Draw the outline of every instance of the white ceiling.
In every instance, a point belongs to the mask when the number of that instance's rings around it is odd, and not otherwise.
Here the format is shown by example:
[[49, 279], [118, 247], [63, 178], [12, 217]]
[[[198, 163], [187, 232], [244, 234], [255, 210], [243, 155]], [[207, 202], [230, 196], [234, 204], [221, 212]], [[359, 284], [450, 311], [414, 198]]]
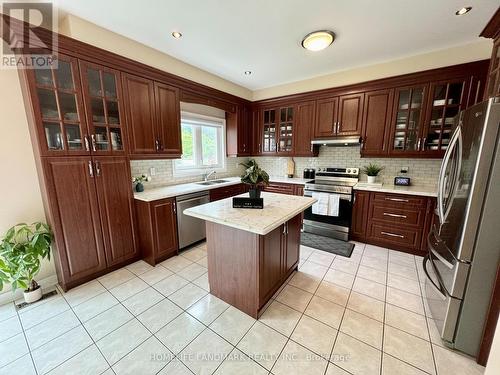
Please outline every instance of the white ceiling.
[[[478, 35], [499, 6], [498, 0], [211, 0], [58, 0], [60, 9], [173, 56], [183, 61], [250, 89], [254, 90], [309, 78], [351, 68], [368, 65], [445, 48], [478, 40]], [[333, 45], [321, 52], [309, 52], [300, 47], [302, 36], [317, 29], [331, 29], [338, 36]], [[467, 5], [474, 6], [470, 13], [459, 17], [454, 15], [456, 10]], [[183, 32], [183, 38], [176, 40], [170, 36], [173, 30]], [[246, 69], [254, 73], [249, 76], [244, 75]]]

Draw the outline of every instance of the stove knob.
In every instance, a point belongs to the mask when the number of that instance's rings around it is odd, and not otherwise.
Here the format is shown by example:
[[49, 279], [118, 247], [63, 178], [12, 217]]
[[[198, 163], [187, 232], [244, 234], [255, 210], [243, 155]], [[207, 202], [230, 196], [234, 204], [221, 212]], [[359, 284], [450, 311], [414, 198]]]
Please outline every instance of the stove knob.
[[347, 173], [350, 174], [351, 173], [351, 169], [347, 169]]

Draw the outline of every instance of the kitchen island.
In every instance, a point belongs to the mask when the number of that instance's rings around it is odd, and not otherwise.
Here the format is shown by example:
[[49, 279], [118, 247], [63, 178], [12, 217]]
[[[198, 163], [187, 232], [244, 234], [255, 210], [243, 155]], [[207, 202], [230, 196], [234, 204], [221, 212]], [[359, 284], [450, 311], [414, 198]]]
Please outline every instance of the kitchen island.
[[232, 198], [224, 199], [184, 210], [184, 214], [206, 220], [208, 263], [210, 293], [257, 319], [262, 309], [273, 295], [297, 267], [299, 259], [300, 235], [303, 211], [314, 204], [315, 198], [263, 192], [264, 209], [240, 209], [232, 207]]

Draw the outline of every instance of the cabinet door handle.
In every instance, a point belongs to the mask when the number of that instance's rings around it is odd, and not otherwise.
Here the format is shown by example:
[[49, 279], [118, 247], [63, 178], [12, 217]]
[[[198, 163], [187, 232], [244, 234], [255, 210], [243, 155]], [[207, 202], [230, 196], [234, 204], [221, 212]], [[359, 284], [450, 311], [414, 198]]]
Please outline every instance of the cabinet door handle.
[[417, 146], [417, 150], [420, 151], [421, 149], [421, 143], [422, 139], [420, 137], [418, 140]]
[[96, 161], [95, 164], [96, 171], [96, 175], [98, 178], [101, 174], [100, 162], [98, 161]]
[[261, 153], [261, 143], [259, 143], [258, 146], [258, 152]]
[[310, 151], [312, 154], [313, 152], [313, 145], [311, 142]]
[[335, 134], [336, 132], [338, 122], [334, 122], [333, 124], [333, 128], [332, 133]]
[[340, 127], [340, 122], [337, 122], [336, 132], [338, 135]]
[[95, 135], [93, 134], [91, 135], [92, 151], [96, 152], [96, 142]]
[[279, 144], [280, 143], [276, 142], [276, 151], [279, 152]]
[[396, 214], [388, 213], [384, 212], [383, 215], [386, 216], [399, 218], [403, 218], [405, 219], [408, 217], [405, 215]]
[[176, 203], [174, 202], [173, 207], [173, 211], [175, 215], [176, 213]]
[[422, 151], [425, 150], [425, 146], [427, 138], [425, 137], [423, 138], [422, 139]]
[[84, 138], [84, 142], [86, 151], [89, 152], [90, 150], [90, 145], [89, 140], [87, 135], [85, 135]]
[[409, 200], [408, 199], [396, 198], [394, 198], [386, 197], [385, 200], [393, 201], [398, 202], [407, 202], [408, 204]]
[[392, 237], [396, 237], [404, 239], [406, 237], [402, 235], [401, 235], [388, 232], [383, 231], [379, 232], [383, 235], [389, 236]]
[[159, 141], [157, 138], [155, 141], [155, 148], [157, 152], [160, 150], [160, 146]]
[[361, 137], [361, 150], [364, 150], [366, 141], [366, 137]]
[[94, 173], [93, 168], [92, 161], [88, 161], [89, 176], [92, 178], [94, 177]]

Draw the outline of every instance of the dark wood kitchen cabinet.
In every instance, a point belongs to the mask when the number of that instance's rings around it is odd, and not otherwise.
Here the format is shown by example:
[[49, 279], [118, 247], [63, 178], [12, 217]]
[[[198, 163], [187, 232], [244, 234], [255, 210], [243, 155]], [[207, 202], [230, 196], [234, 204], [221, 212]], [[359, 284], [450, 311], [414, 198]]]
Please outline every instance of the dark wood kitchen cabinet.
[[247, 106], [239, 106], [236, 112], [226, 112], [226, 152], [227, 156], [248, 156], [252, 154], [252, 110]]
[[316, 103], [316, 122], [314, 130], [314, 138], [330, 138], [336, 136], [352, 136], [361, 135], [362, 127], [362, 118], [364, 98], [364, 93], [358, 93], [318, 100]]
[[298, 263], [299, 259], [300, 240], [300, 236], [302, 225], [302, 214], [296, 216], [285, 223], [284, 233], [283, 240], [283, 265], [282, 276], [288, 276], [289, 271], [296, 267]]
[[381, 90], [371, 91], [365, 93], [363, 115], [361, 156], [380, 156], [387, 155], [388, 151], [387, 140], [391, 122], [392, 105], [394, 94], [394, 89], [385, 89]]
[[312, 136], [313, 138], [315, 116], [316, 104], [314, 101], [302, 102], [296, 105], [296, 122], [294, 138], [294, 156], [318, 156], [318, 147], [311, 144]]
[[153, 266], [162, 261], [177, 254], [178, 252], [178, 241], [176, 207], [175, 197], [160, 200], [148, 202], [137, 200], [135, 202], [137, 216], [139, 236], [139, 242], [142, 254], [144, 260]]
[[209, 192], [210, 202], [215, 201], [227, 198], [248, 192], [248, 185], [241, 183], [232, 185], [211, 189]]
[[161, 83], [155, 82], [154, 86], [155, 90], [156, 118], [156, 123], [159, 145], [158, 153], [164, 156], [175, 158], [180, 158], [182, 154], [181, 127], [179, 89], [175, 87]]
[[351, 223], [350, 234], [352, 240], [361, 241], [365, 241], [366, 235], [366, 230], [368, 218], [368, 211], [369, 205], [370, 193], [365, 191], [355, 191]]
[[260, 124], [260, 131], [258, 144], [260, 145], [259, 154], [289, 156], [293, 155], [294, 149], [294, 143], [296, 122], [295, 115], [295, 105], [286, 105], [281, 107], [264, 109], [259, 111], [261, 117], [259, 122]]

